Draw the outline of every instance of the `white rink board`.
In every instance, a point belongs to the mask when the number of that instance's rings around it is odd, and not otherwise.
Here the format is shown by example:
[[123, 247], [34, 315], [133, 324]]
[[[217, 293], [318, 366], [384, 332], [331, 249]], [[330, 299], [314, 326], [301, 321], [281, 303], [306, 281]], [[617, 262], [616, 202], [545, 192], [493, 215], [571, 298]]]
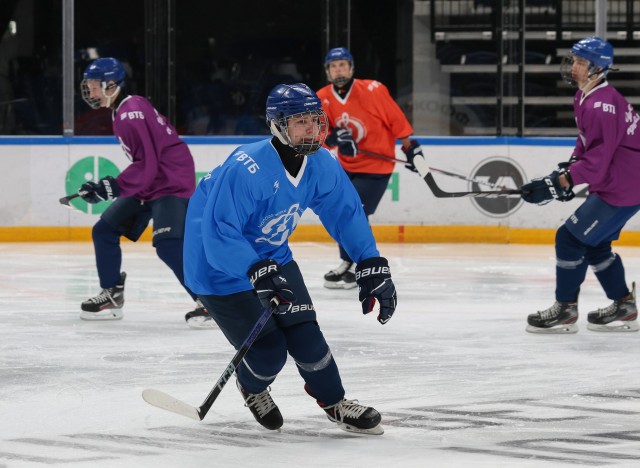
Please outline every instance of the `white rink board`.
[[[0, 182], [4, 196], [0, 206], [0, 227], [52, 226], [57, 227], [94, 225], [97, 214], [64, 209], [57, 200], [66, 194], [65, 181], [77, 163], [88, 158], [104, 158], [122, 170], [130, 163], [117, 143], [112, 138], [78, 138], [46, 137], [41, 139], [9, 137], [0, 139]], [[569, 203], [552, 203], [543, 207], [523, 204], [518, 197], [495, 199], [436, 199], [421, 178], [398, 164], [389, 188], [371, 221], [373, 225], [478, 226], [505, 226], [517, 228], [555, 228], [580, 205], [581, 197]], [[566, 139], [444, 138], [434, 139], [420, 138], [429, 166], [515, 188], [522, 182], [547, 174], [555, 168], [558, 162], [567, 160], [571, 154], [572, 142]], [[233, 149], [244, 142], [255, 141], [255, 137], [206, 138], [186, 137], [196, 163], [196, 173], [206, 173], [223, 161]], [[445, 191], [467, 191], [474, 187], [466, 181], [434, 173], [437, 182]], [[519, 176], [502, 176], [500, 163], [516, 167]], [[308, 210], [300, 223], [305, 224], [318, 224], [318, 219]], [[627, 230], [640, 230], [640, 217], [629, 221]], [[397, 158], [405, 158], [398, 146]], [[488, 208], [481, 203], [499, 204]], [[475, 186], [484, 190], [491, 189], [486, 186]], [[498, 164], [492, 171], [486, 168]]]

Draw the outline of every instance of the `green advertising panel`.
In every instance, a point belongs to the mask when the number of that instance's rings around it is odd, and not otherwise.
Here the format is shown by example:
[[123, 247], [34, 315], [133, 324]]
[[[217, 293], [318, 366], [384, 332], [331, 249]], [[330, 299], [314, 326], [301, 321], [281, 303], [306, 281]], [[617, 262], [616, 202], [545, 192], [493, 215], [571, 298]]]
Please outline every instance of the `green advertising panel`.
[[[88, 181], [93, 181], [95, 182], [104, 177], [109, 176], [115, 177], [121, 173], [118, 168], [112, 161], [100, 156], [88, 156], [75, 163], [67, 172], [65, 182], [65, 189], [67, 194], [71, 194], [76, 193], [82, 184]], [[70, 202], [75, 208], [89, 214], [100, 214], [106, 210], [112, 201], [95, 204], [89, 204], [79, 197], [74, 199]]]

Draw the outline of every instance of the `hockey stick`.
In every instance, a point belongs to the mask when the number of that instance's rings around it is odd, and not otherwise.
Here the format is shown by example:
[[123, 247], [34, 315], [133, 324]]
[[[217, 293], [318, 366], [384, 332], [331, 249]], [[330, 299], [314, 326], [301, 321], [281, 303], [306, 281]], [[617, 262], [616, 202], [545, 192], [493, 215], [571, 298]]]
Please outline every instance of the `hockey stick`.
[[377, 153], [364, 150], [358, 149], [357, 153], [359, 153], [379, 159], [390, 161], [407, 164], [409, 162], [408, 161], [389, 156], [384, 155]]
[[80, 196], [77, 192], [76, 194], [69, 195], [61, 198], [59, 199], [59, 203], [68, 207], [70, 207], [70, 201]]
[[143, 399], [148, 403], [159, 408], [179, 414], [199, 421], [203, 420], [206, 415], [226, 384], [249, 350], [271, 316], [278, 303], [277, 300], [273, 299], [273, 306], [264, 310], [262, 314], [245, 340], [223, 372], [201, 406], [197, 407], [192, 406], [165, 393], [154, 389], [145, 389], [142, 393]]
[[[494, 189], [503, 190], [509, 190], [508, 188], [503, 186], [499, 185], [486, 181], [478, 179], [470, 178], [460, 174], [454, 173], [444, 170], [428, 166], [429, 171], [438, 173], [470, 182], [480, 185], [488, 186]], [[380, 159], [401, 163], [408, 164], [408, 161], [371, 152], [362, 150], [359, 150], [359, 153]]]
[[496, 191], [479, 191], [457, 192], [445, 192], [439, 187], [437, 185], [431, 173], [430, 172], [423, 178], [433, 193], [435, 197], [440, 198], [474, 197], [476, 198], [483, 197], [496, 197], [501, 196], [522, 195], [523, 191], [518, 189], [504, 189]]
[[445, 192], [437, 185], [424, 158], [420, 156], [416, 156], [413, 162], [420, 175], [425, 181], [433, 193], [435, 197], [440, 198], [476, 197], [495, 197], [500, 196], [521, 195], [523, 190], [517, 190], [504, 188], [504, 189], [496, 191], [479, 191], [457, 192]]
[[66, 196], [59, 199], [59, 203], [71, 209], [74, 208], [70, 205], [70, 201], [78, 197], [82, 197], [93, 192], [85, 191], [80, 191], [78, 193]]

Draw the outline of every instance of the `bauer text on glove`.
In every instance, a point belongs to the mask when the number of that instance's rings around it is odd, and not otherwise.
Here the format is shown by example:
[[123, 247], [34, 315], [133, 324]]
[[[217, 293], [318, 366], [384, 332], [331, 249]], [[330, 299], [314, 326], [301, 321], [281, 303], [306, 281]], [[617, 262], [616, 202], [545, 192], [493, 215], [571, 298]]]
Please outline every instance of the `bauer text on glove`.
[[117, 198], [120, 194], [120, 188], [115, 179], [111, 176], [107, 176], [96, 182], [87, 182], [82, 185], [78, 191], [78, 193], [82, 199], [89, 203], [98, 203], [98, 202], [111, 200]]
[[380, 323], [384, 324], [390, 320], [395, 311], [397, 303], [397, 296], [395, 287], [392, 281], [387, 259], [383, 257], [372, 257], [358, 263], [356, 270], [356, 281], [359, 287], [359, 299], [362, 305], [363, 314], [367, 314], [373, 310], [376, 300], [380, 306], [379, 314], [377, 318]]
[[274, 314], [285, 313], [290, 310], [295, 299], [295, 295], [289, 287], [287, 280], [282, 274], [280, 270], [280, 266], [272, 259], [266, 259], [255, 263], [249, 269], [247, 274], [264, 308], [273, 308]]

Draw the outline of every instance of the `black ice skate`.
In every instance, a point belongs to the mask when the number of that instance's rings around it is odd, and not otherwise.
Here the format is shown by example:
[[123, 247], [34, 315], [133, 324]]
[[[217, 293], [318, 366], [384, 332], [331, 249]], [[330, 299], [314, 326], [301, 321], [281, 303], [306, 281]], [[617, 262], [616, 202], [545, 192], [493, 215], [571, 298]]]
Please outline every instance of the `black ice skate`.
[[[317, 403], [325, 412], [329, 420], [336, 423], [340, 429], [349, 432], [376, 435], [383, 435], [384, 429], [380, 426], [381, 416], [379, 412], [371, 407], [360, 405], [357, 400], [349, 400], [345, 399], [333, 405], [328, 405], [316, 399]], [[309, 395], [315, 398], [309, 389], [305, 384], [305, 389]]]
[[588, 322], [587, 329], [600, 332], [635, 332], [639, 330], [637, 319], [637, 310], [635, 298], [635, 281], [632, 286], [632, 292], [628, 297], [615, 301], [607, 307], [588, 313]]
[[267, 429], [272, 430], [278, 430], [283, 424], [283, 418], [278, 407], [276, 406], [269, 393], [269, 388], [266, 389], [258, 394], [250, 394], [244, 390], [238, 381], [236, 381], [237, 386], [245, 401], [245, 406], [249, 408], [257, 422]]
[[357, 286], [355, 275], [355, 262], [343, 261], [336, 269], [332, 270], [323, 276], [325, 280], [324, 287], [331, 289], [351, 289]]
[[532, 333], [562, 334], [569, 333], [578, 333], [578, 328], [577, 323], [578, 315], [577, 302], [560, 302], [556, 301], [551, 307], [547, 309], [528, 316], [528, 324], [526, 331]]
[[126, 273], [122, 272], [120, 278], [120, 283], [112, 288], [103, 289], [101, 293], [96, 296], [85, 301], [81, 305], [82, 312], [79, 317], [84, 320], [118, 320], [123, 318], [122, 308], [124, 304], [124, 286], [126, 278]]
[[185, 316], [185, 320], [187, 324], [190, 328], [197, 329], [208, 329], [213, 328], [217, 325], [208, 313], [207, 310], [200, 301], [199, 298], [196, 302], [196, 306], [195, 310], [188, 312]]

